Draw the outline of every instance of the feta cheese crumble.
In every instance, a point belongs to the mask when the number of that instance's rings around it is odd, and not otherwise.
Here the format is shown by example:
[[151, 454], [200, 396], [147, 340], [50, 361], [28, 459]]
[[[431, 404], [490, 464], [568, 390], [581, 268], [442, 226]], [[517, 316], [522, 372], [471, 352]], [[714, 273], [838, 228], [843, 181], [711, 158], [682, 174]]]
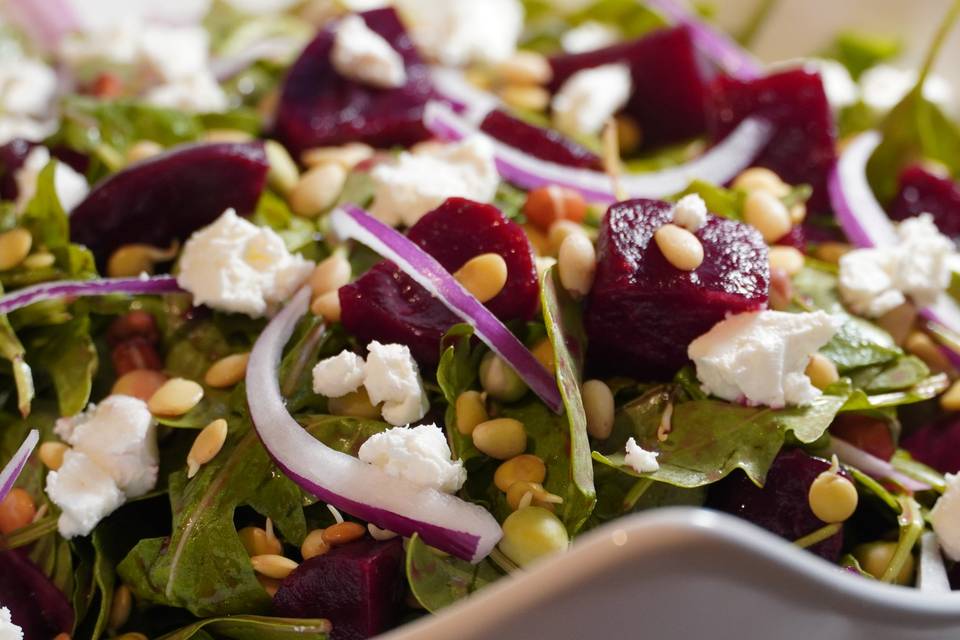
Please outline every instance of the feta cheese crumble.
[[929, 213], [902, 221], [897, 227], [898, 243], [894, 246], [853, 250], [843, 255], [840, 262], [839, 289], [844, 302], [856, 313], [870, 317], [878, 317], [905, 302], [908, 295], [920, 306], [933, 305], [948, 286], [953, 268], [959, 263], [956, 248], [951, 239], [940, 233]]
[[708, 211], [705, 201], [697, 194], [690, 194], [681, 198], [676, 204], [673, 210], [673, 221], [678, 225], [692, 232], [699, 230], [706, 224]]
[[16, 138], [22, 138], [33, 141], [41, 140], [55, 131], [57, 126], [56, 120], [50, 117], [57, 90], [58, 81], [55, 72], [40, 60], [11, 55], [0, 55], [0, 144], [4, 144]]
[[337, 27], [331, 54], [331, 62], [338, 73], [347, 78], [379, 88], [396, 88], [404, 85], [407, 78], [403, 58], [384, 38], [369, 28], [363, 19], [355, 14], [343, 19]]
[[412, 226], [425, 214], [439, 206], [450, 197], [462, 197], [481, 202], [491, 202], [495, 196], [499, 181], [492, 143], [480, 136], [474, 136], [457, 143], [449, 144], [432, 144], [410, 152], [402, 152], [394, 162], [380, 164], [371, 171], [374, 187], [374, 199], [369, 212], [381, 221], [392, 226], [404, 225]]
[[288, 299], [305, 281], [315, 265], [301, 256], [289, 252], [280, 236], [270, 228], [258, 226], [237, 216], [233, 209], [228, 209], [212, 224], [193, 233], [184, 246], [179, 264], [178, 285], [193, 294], [194, 306], [204, 304], [216, 310], [246, 314], [252, 317], [262, 317], [273, 307]]
[[595, 134], [600, 131], [606, 121], [624, 107], [629, 99], [632, 91], [632, 82], [630, 68], [623, 64], [609, 64], [577, 72], [567, 79], [554, 97], [552, 103], [553, 122], [557, 129], [571, 136]]
[[561, 37], [561, 46], [566, 53], [580, 53], [595, 50], [617, 42], [620, 38], [620, 33], [614, 28], [606, 24], [594, 21], [587, 21], [565, 32]]
[[23, 640], [23, 633], [22, 628], [13, 623], [11, 613], [9, 609], [5, 607], [0, 607], [0, 640]]
[[467, 475], [461, 460], [451, 460], [451, 453], [444, 432], [433, 423], [413, 427], [396, 427], [372, 436], [360, 447], [358, 454], [359, 459], [378, 467], [391, 476], [402, 479], [421, 486], [453, 494], [463, 486]]
[[626, 444], [626, 454], [623, 462], [638, 473], [652, 473], [659, 470], [659, 464], [657, 460], [659, 453], [649, 451], [638, 445], [633, 437], [630, 437]]
[[811, 356], [832, 338], [843, 321], [822, 311], [810, 313], [790, 313], [774, 311], [739, 313], [728, 317], [689, 345], [688, 355], [695, 363], [697, 375], [705, 392], [732, 402], [746, 401], [750, 406], [763, 405], [779, 408], [789, 405], [808, 405], [821, 395], [821, 391], [813, 386], [805, 371]]
[[930, 514], [932, 527], [943, 550], [951, 560], [960, 561], [960, 474], [945, 474], [947, 488], [943, 495], [939, 497]]
[[364, 384], [371, 402], [375, 405], [383, 403], [381, 410], [384, 419], [389, 423], [396, 426], [409, 424], [423, 418], [429, 408], [429, 403], [420, 378], [418, 367], [407, 346], [398, 344], [382, 344], [374, 340], [368, 346], [368, 355], [364, 368]]
[[58, 522], [59, 533], [66, 539], [88, 535], [101, 520], [121, 506], [125, 500], [124, 494], [117, 486], [110, 474], [83, 453], [69, 449], [64, 455], [63, 464], [58, 470], [49, 472], [46, 481], [46, 490], [48, 497], [62, 510]]
[[[21, 168], [15, 172], [14, 177], [18, 189], [17, 202], [17, 211], [22, 213], [36, 194], [39, 175], [52, 159], [47, 148], [42, 146], [36, 146], [28, 153]], [[62, 207], [68, 213], [85, 199], [90, 189], [85, 177], [64, 163], [57, 161], [54, 173], [54, 185], [57, 196]]]
[[364, 361], [362, 357], [348, 350], [344, 350], [339, 354], [321, 361], [312, 370], [313, 384], [313, 391], [329, 398], [339, 398], [357, 390], [364, 383]]
[[[886, 112], [898, 104], [917, 83], [917, 73], [910, 69], [902, 69], [888, 65], [877, 65], [864, 72], [860, 79], [861, 92], [864, 103], [876, 111]], [[947, 80], [940, 76], [932, 75], [925, 82], [923, 90], [924, 97], [946, 110], [952, 109], [954, 100], [952, 87]]]

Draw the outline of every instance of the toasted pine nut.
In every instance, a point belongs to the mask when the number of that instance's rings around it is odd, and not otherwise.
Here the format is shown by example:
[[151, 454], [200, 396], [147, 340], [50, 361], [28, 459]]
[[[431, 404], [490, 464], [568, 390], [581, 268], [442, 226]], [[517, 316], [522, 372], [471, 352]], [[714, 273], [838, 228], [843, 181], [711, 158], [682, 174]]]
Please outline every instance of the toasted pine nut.
[[56, 261], [55, 255], [45, 251], [43, 251], [28, 256], [23, 260], [22, 265], [28, 269], [41, 269], [50, 267], [54, 265]]
[[552, 343], [548, 338], [542, 338], [531, 350], [531, 352], [541, 365], [549, 372], [553, 373], [556, 365], [555, 360], [555, 355]]
[[322, 540], [332, 546], [342, 545], [360, 539], [366, 532], [366, 528], [357, 523], [346, 521], [329, 526], [322, 532]]
[[494, 484], [502, 491], [507, 491], [515, 482], [523, 482], [542, 483], [546, 476], [546, 467], [544, 461], [537, 456], [530, 454], [521, 454], [502, 463], [498, 467], [494, 476]]
[[704, 257], [703, 246], [697, 237], [687, 229], [671, 223], [663, 224], [655, 233], [654, 237], [656, 244], [668, 262], [678, 269], [685, 271], [693, 271], [702, 264]]
[[540, 229], [529, 222], [523, 225], [524, 232], [530, 242], [536, 256], [542, 256], [551, 254], [550, 245], [546, 234]]
[[107, 264], [107, 272], [110, 277], [135, 277], [142, 273], [153, 273], [155, 264], [169, 261], [176, 257], [180, 245], [175, 241], [169, 248], [163, 249], [145, 244], [130, 244], [121, 246], [111, 254]]
[[209, 367], [205, 374], [204, 379], [205, 384], [211, 387], [220, 389], [230, 387], [240, 382], [244, 378], [250, 355], [249, 353], [238, 353], [224, 357], [217, 361]]
[[155, 141], [149, 140], [140, 140], [132, 145], [126, 152], [126, 161], [131, 164], [163, 153], [164, 147]]
[[266, 592], [271, 598], [275, 596], [278, 591], [282, 581], [277, 579], [257, 574], [257, 580]]
[[311, 273], [308, 281], [315, 297], [336, 290], [349, 283], [351, 275], [351, 265], [345, 256], [338, 252], [319, 262]]
[[811, 356], [805, 372], [810, 379], [812, 385], [817, 388], [822, 390], [839, 380], [839, 375], [836, 365], [830, 360], [821, 354], [816, 353]]
[[341, 308], [338, 290], [334, 290], [320, 295], [315, 298], [311, 304], [311, 312], [315, 315], [322, 317], [326, 322], [330, 323], [339, 322], [341, 317]]
[[614, 423], [614, 396], [608, 385], [599, 380], [588, 380], [583, 384], [581, 393], [585, 412], [588, 432], [590, 436], [602, 440], [609, 437]]
[[264, 147], [269, 167], [267, 179], [269, 184], [280, 193], [287, 194], [295, 187], [300, 177], [299, 168], [284, 146], [273, 140], [266, 140]]
[[586, 235], [586, 231], [580, 223], [565, 219], [560, 219], [551, 224], [547, 235], [550, 249], [550, 255], [558, 255], [560, 246], [567, 237], [573, 234], [577, 234]]
[[187, 457], [188, 478], [194, 477], [201, 466], [212, 460], [221, 450], [225, 442], [228, 432], [228, 425], [225, 419], [216, 419], [206, 426], [197, 436]]
[[465, 391], [458, 396], [456, 400], [455, 407], [457, 428], [460, 433], [464, 435], [470, 435], [477, 425], [489, 419], [482, 394], [476, 391]]
[[278, 554], [264, 554], [250, 557], [254, 570], [258, 573], [264, 576], [280, 580], [286, 578], [298, 565], [295, 561]]
[[253, 135], [245, 131], [235, 129], [222, 128], [218, 129], [210, 129], [203, 134], [203, 139], [208, 142], [246, 142], [252, 139]]
[[823, 242], [814, 250], [813, 254], [818, 260], [822, 260], [831, 264], [839, 264], [843, 255], [853, 250], [853, 247], [844, 242]]
[[551, 95], [547, 90], [539, 86], [527, 85], [507, 85], [500, 90], [500, 98], [508, 105], [517, 109], [539, 112], [546, 110], [550, 103]]
[[10, 491], [0, 503], [0, 533], [9, 534], [26, 526], [32, 522], [37, 512], [34, 500], [26, 490], [16, 487]]
[[805, 263], [805, 258], [802, 252], [793, 247], [785, 246], [774, 246], [769, 248], [769, 257], [771, 268], [783, 270], [788, 276], [793, 276], [800, 272], [803, 268]]
[[903, 345], [907, 338], [913, 330], [918, 313], [917, 309], [912, 303], [903, 303], [876, 319], [876, 324], [891, 335], [897, 345]]
[[273, 536], [269, 536], [266, 530], [262, 528], [253, 526], [245, 527], [238, 531], [238, 535], [243, 545], [249, 556], [270, 555], [280, 555], [282, 552], [282, 546], [279, 540]]
[[39, 447], [38, 451], [38, 455], [42, 463], [49, 469], [53, 471], [57, 470], [62, 466], [65, 453], [71, 448], [62, 442], [51, 442], [43, 442]]
[[753, 191], [748, 194], [744, 204], [744, 221], [758, 229], [766, 242], [771, 245], [782, 238], [790, 231], [792, 224], [789, 213], [785, 205], [774, 195], [767, 191]]
[[359, 143], [349, 143], [343, 146], [315, 148], [305, 151], [301, 156], [302, 162], [309, 167], [313, 167], [330, 163], [338, 164], [346, 170], [352, 169], [359, 164], [373, 157], [375, 152], [373, 148], [365, 144]]
[[575, 296], [582, 297], [588, 294], [592, 286], [596, 268], [596, 253], [592, 243], [585, 235], [573, 234], [563, 240], [558, 255], [558, 268], [561, 283], [566, 290]]
[[305, 561], [314, 557], [326, 554], [330, 550], [331, 546], [324, 538], [325, 529], [315, 529], [306, 536], [301, 546], [301, 554]]
[[626, 115], [621, 114], [616, 117], [616, 122], [617, 134], [621, 155], [627, 155], [637, 150], [641, 145], [643, 141], [643, 132], [637, 121]]
[[758, 167], [753, 167], [744, 171], [736, 177], [733, 183], [733, 187], [748, 193], [757, 192], [766, 192], [778, 198], [788, 195], [790, 191], [789, 185], [785, 184], [779, 176], [769, 169]]
[[503, 82], [512, 84], [546, 85], [553, 77], [552, 67], [546, 57], [536, 52], [530, 51], [518, 51], [512, 56], [495, 66], [495, 72]]
[[111, 392], [113, 394], [135, 397], [147, 402], [168, 379], [162, 372], [150, 369], [135, 369], [122, 375], [113, 385]]
[[500, 418], [486, 421], [476, 426], [472, 433], [473, 443], [479, 451], [495, 459], [506, 460], [522, 454], [526, 448], [527, 436], [524, 425], [518, 420], [507, 418]]
[[188, 412], [200, 402], [204, 394], [203, 388], [196, 382], [182, 378], [173, 378], [164, 383], [150, 398], [148, 402], [148, 408], [154, 415], [164, 417], [173, 417], [182, 415]]
[[905, 340], [904, 347], [907, 351], [921, 359], [933, 371], [938, 373], [950, 371], [952, 367], [948, 359], [935, 342], [925, 333], [918, 331], [912, 331]]
[[960, 410], [960, 380], [953, 383], [940, 397], [939, 401], [942, 408], [947, 411], [956, 411]]
[[497, 253], [485, 253], [472, 258], [453, 274], [456, 280], [481, 303], [485, 303], [498, 295], [506, 284], [508, 274], [506, 261]]
[[329, 163], [313, 167], [304, 174], [300, 178], [289, 194], [289, 200], [292, 210], [299, 216], [314, 218], [332, 206], [339, 197], [343, 189], [347, 175], [346, 170], [339, 164]]
[[121, 628], [128, 622], [132, 609], [133, 600], [130, 588], [126, 584], [122, 584], [114, 590], [108, 618], [107, 628], [113, 632]]
[[807, 213], [807, 208], [805, 204], [801, 202], [798, 202], [790, 207], [789, 212], [791, 222], [795, 225], [801, 224], [805, 220]]
[[0, 234], [0, 271], [4, 271], [12, 269], [19, 265], [26, 259], [30, 252], [33, 243], [33, 239], [31, 234], [26, 228], [18, 227]]

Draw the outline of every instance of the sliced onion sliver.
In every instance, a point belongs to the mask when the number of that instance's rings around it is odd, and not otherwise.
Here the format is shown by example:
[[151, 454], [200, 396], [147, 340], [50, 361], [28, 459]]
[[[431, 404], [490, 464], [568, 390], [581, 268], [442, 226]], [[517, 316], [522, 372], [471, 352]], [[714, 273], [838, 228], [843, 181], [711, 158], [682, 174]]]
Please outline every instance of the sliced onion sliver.
[[890, 463], [867, 452], [833, 435], [827, 448], [828, 452], [836, 455], [841, 462], [851, 465], [866, 474], [876, 479], [891, 479], [910, 491], [923, 491], [931, 489], [930, 485], [913, 479], [897, 471]]
[[516, 372], [550, 409], [559, 414], [564, 408], [555, 379], [501, 321], [472, 295], [434, 258], [402, 234], [378, 220], [359, 207], [346, 205], [331, 214], [330, 220], [333, 231], [341, 239], [353, 239], [365, 245], [383, 257], [391, 261], [456, 315], [474, 328], [476, 335], [511, 366]]
[[[497, 168], [502, 177], [518, 186], [528, 189], [551, 185], [564, 186], [578, 191], [590, 202], [609, 203], [617, 201], [610, 176], [601, 172], [565, 166], [543, 160], [485, 134], [449, 107], [437, 102], [430, 102], [426, 107], [424, 121], [426, 128], [439, 138], [450, 141], [457, 141], [473, 135], [483, 136], [493, 145]], [[726, 184], [750, 165], [771, 138], [773, 128], [767, 121], [749, 117], [717, 145], [698, 158], [684, 164], [654, 172], [622, 175], [619, 182], [629, 198], [665, 198], [684, 190], [692, 180], [698, 179], [717, 184]]]
[[323, 501], [379, 527], [407, 536], [417, 533], [430, 545], [469, 561], [477, 562], [490, 552], [501, 537], [501, 530], [496, 520], [483, 508], [447, 494], [392, 477], [376, 467], [328, 447], [313, 437], [296, 422], [286, 409], [277, 377], [277, 372], [284, 347], [302, 316], [307, 312], [311, 293], [308, 287], [301, 290], [261, 333], [251, 353], [246, 376], [250, 414], [258, 434], [268, 452], [282, 471], [301, 487]]
[[13, 487], [39, 440], [39, 430], [33, 429], [29, 433], [20, 447], [11, 459], [0, 472], [0, 502], [2, 502], [9, 493]]
[[182, 290], [173, 276], [161, 275], [159, 276], [127, 278], [109, 278], [80, 281], [52, 281], [17, 290], [0, 298], [0, 316], [37, 302], [68, 297], [97, 296], [115, 294], [146, 295], [181, 292]]
[[943, 557], [936, 534], [928, 531], [922, 535], [921, 540], [917, 587], [921, 591], [927, 593], [949, 593], [951, 588]]
[[479, 125], [487, 114], [501, 105], [501, 101], [498, 97], [471, 84], [464, 76], [461, 70], [438, 66], [431, 69], [431, 79], [439, 94], [470, 122]]

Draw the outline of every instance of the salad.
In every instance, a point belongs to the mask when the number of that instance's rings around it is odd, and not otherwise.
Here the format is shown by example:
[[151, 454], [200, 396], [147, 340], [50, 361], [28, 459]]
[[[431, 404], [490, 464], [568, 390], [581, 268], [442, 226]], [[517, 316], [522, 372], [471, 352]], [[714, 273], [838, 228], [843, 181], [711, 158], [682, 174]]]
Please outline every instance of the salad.
[[931, 33], [928, 57], [917, 70], [901, 66], [898, 41], [849, 31], [818, 56], [763, 66], [734, 38], [672, 0], [444, 0], [220, 0], [107, 10], [65, 0], [6, 0], [0, 12], [0, 639], [366, 638], [432, 613], [567, 549], [578, 536], [628, 514], [672, 506], [700, 506], [736, 515], [863, 579], [941, 592], [960, 587], [960, 260], [960, 136], [952, 88], [931, 70], [960, 11], [957, 1]]

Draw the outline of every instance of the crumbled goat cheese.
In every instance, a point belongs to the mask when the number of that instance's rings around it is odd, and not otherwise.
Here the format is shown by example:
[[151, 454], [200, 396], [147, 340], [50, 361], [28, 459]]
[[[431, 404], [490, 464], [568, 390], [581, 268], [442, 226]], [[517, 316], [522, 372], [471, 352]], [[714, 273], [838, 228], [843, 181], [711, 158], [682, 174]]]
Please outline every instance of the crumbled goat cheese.
[[157, 86], [149, 90], [144, 97], [145, 101], [155, 106], [199, 113], [223, 112], [229, 106], [227, 96], [211, 73], [205, 72], [173, 82]]
[[954, 561], [960, 561], [960, 474], [945, 474], [947, 488], [943, 495], [939, 497], [930, 514], [933, 529], [942, 548], [948, 557]]
[[368, 346], [368, 355], [364, 368], [364, 384], [371, 402], [375, 405], [384, 403], [381, 409], [384, 420], [393, 425], [406, 425], [421, 419], [429, 409], [429, 403], [420, 378], [418, 367], [407, 346], [396, 344], [382, 344], [374, 340]]
[[351, 351], [345, 350], [339, 354], [321, 361], [313, 368], [313, 391], [330, 398], [339, 398], [357, 390], [364, 383], [364, 359]]
[[[865, 104], [877, 111], [885, 112], [897, 105], [917, 83], [917, 75], [914, 70], [897, 68], [889, 65], [877, 65], [864, 72], [860, 79], [861, 96]], [[948, 110], [952, 109], [954, 100], [953, 90], [949, 82], [940, 76], [932, 75], [925, 82], [923, 92], [927, 99]]]
[[[52, 159], [47, 147], [37, 146], [32, 149], [26, 157], [21, 168], [16, 171], [14, 176], [18, 191], [17, 200], [17, 211], [22, 213], [36, 194], [39, 175]], [[84, 176], [80, 174], [64, 163], [57, 161], [54, 174], [54, 185], [57, 196], [63, 209], [68, 213], [75, 207], [83, 201], [89, 192], [89, 186]]]
[[632, 82], [630, 68], [623, 64], [610, 64], [580, 71], [568, 77], [552, 100], [553, 123], [561, 131], [571, 136], [595, 134], [601, 129], [607, 120], [623, 108], [629, 99], [632, 91]]
[[123, 504], [125, 499], [123, 492], [119, 489], [108, 471], [103, 469], [85, 454], [77, 451], [69, 450], [65, 453], [62, 466], [56, 471], [49, 471], [46, 481], [46, 490], [48, 497], [62, 510], [57, 524], [59, 533], [65, 538], [88, 535], [99, 522]]
[[14, 56], [0, 56], [0, 144], [4, 144], [15, 138], [22, 138], [32, 141], [38, 141], [56, 131], [56, 120], [50, 117], [57, 90], [58, 81], [55, 72], [41, 61]]
[[813, 386], [805, 372], [811, 356], [832, 338], [842, 324], [841, 320], [822, 311], [810, 313], [790, 313], [774, 311], [761, 311], [731, 315], [689, 345], [688, 355], [695, 363], [698, 378], [705, 392], [732, 402], [746, 401], [749, 405], [765, 405], [776, 408], [792, 405], [807, 405], [821, 395], [821, 391]]
[[444, 432], [434, 424], [427, 424], [414, 427], [397, 427], [372, 435], [359, 449], [358, 458], [380, 468], [389, 475], [422, 486], [453, 494], [463, 486], [467, 475], [461, 460], [451, 460], [451, 453]]
[[565, 32], [561, 37], [561, 46], [566, 53], [580, 53], [595, 50], [617, 42], [620, 38], [618, 30], [609, 25], [594, 21], [587, 21]]
[[0, 640], [23, 640], [23, 633], [22, 628], [13, 623], [11, 613], [9, 609], [5, 607], [0, 607]]
[[266, 314], [271, 308], [288, 299], [305, 281], [314, 267], [314, 263], [288, 251], [282, 239], [271, 229], [255, 225], [237, 216], [233, 209], [229, 209], [212, 224], [193, 233], [184, 246], [179, 265], [178, 285], [193, 294], [194, 305], [204, 304], [214, 309], [260, 317]]
[[638, 473], [653, 473], [659, 469], [659, 464], [657, 460], [659, 453], [649, 451], [638, 445], [633, 437], [630, 437], [626, 443], [624, 463], [632, 468]]
[[458, 143], [429, 145], [411, 153], [403, 151], [394, 162], [380, 164], [371, 171], [374, 187], [374, 200], [370, 210], [373, 215], [385, 223], [394, 226], [401, 224], [412, 226], [425, 214], [437, 207], [450, 197], [462, 197], [481, 202], [490, 202], [494, 198], [499, 182], [492, 144], [483, 137], [473, 136]]
[[459, 66], [474, 62], [497, 62], [507, 59], [516, 51], [517, 43], [523, 30], [524, 10], [519, 0], [445, 0], [441, 3], [434, 0], [396, 0], [396, 4], [411, 30], [411, 35], [419, 50], [430, 59], [448, 66]]
[[690, 194], [681, 198], [676, 204], [673, 210], [673, 221], [678, 225], [692, 232], [694, 232], [706, 225], [708, 212], [706, 204], [702, 197], [697, 194]]
[[338, 73], [347, 78], [379, 88], [393, 88], [403, 86], [407, 79], [403, 58], [383, 37], [369, 28], [363, 19], [355, 14], [343, 19], [337, 27], [331, 55], [331, 62]]
[[928, 213], [900, 222], [897, 229], [898, 241], [895, 246], [853, 250], [843, 255], [840, 262], [839, 290], [844, 301], [854, 312], [871, 317], [878, 317], [905, 302], [907, 295], [920, 306], [933, 305], [939, 296], [948, 287], [953, 269], [959, 260], [954, 243], [940, 232]]

